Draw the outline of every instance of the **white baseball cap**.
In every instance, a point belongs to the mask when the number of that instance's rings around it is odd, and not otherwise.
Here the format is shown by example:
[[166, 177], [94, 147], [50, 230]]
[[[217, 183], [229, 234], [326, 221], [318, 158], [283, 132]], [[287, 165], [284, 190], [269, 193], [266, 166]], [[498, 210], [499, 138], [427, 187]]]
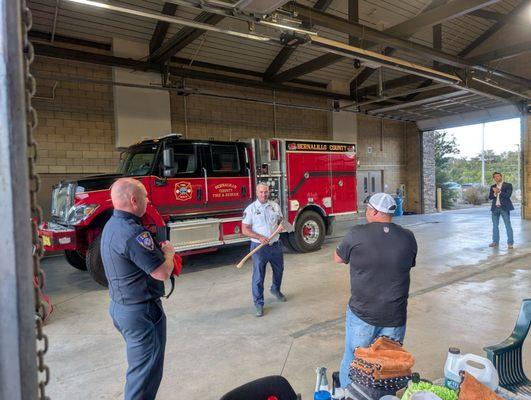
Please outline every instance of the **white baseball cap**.
[[394, 214], [397, 207], [396, 203], [393, 197], [386, 193], [376, 193], [371, 196], [368, 202], [368, 206], [375, 210], [384, 213], [390, 214]]

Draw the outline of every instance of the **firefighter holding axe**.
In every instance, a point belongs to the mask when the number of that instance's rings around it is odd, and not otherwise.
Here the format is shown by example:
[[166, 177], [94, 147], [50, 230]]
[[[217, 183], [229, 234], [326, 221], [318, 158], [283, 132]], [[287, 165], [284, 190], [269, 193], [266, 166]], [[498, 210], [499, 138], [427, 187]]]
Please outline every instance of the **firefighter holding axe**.
[[284, 231], [291, 231], [292, 227], [284, 220], [279, 205], [275, 202], [269, 200], [269, 186], [265, 183], [259, 183], [256, 188], [256, 200], [245, 209], [242, 222], [242, 233], [251, 239], [250, 252], [238, 265], [240, 269], [247, 259], [252, 257], [253, 263], [252, 286], [252, 293], [256, 317], [262, 317], [264, 304], [263, 287], [267, 263], [271, 264], [273, 274], [271, 292], [279, 301], [285, 302], [286, 298], [281, 291], [281, 286], [284, 268], [283, 251], [280, 239], [280, 233]]

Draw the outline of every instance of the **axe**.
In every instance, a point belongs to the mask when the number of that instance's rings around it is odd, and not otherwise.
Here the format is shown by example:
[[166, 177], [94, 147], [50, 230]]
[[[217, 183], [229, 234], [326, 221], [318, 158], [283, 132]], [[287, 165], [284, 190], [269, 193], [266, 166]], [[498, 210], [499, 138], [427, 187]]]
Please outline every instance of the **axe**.
[[[276, 235], [283, 231], [286, 232], [292, 232], [294, 231], [294, 227], [288, 222], [284, 220], [281, 220], [278, 226], [274, 232], [270, 235], [268, 239], [270, 240]], [[259, 245], [251, 251], [237, 264], [237, 268], [242, 268], [245, 263], [249, 258], [267, 244], [260, 243], [262, 244]]]

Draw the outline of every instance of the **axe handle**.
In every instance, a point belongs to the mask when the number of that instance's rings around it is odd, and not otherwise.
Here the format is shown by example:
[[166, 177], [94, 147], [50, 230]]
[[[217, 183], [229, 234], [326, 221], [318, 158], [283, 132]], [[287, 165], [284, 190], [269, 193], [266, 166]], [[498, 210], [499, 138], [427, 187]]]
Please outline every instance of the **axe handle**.
[[[245, 263], [249, 258], [267, 244], [261, 243], [261, 244], [248, 253], [237, 265], [237, 268], [242, 268]], [[282, 227], [282, 223], [281, 225], [280, 223], [276, 230], [272, 233], [268, 240], [270, 240], [281, 231]]]

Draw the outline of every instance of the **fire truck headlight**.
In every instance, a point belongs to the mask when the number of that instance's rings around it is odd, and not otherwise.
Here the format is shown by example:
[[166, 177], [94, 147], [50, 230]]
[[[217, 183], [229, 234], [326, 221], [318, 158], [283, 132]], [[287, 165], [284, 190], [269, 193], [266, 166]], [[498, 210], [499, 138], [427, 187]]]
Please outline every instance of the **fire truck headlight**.
[[296, 200], [290, 200], [290, 211], [297, 211], [299, 209], [300, 205], [298, 201]]
[[88, 217], [95, 212], [95, 210], [100, 206], [97, 204], [82, 204], [77, 206], [73, 206], [69, 211], [67, 221], [71, 224], [76, 224], [84, 220]]

